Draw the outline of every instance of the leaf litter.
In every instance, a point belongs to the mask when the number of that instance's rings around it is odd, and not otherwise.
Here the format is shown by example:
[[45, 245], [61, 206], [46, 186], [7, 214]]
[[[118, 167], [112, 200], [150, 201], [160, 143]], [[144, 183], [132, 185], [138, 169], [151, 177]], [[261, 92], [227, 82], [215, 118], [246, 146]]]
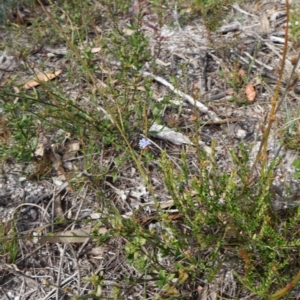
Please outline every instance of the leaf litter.
[[[146, 64], [143, 68], [143, 75], [153, 79], [152, 90], [160, 97], [172, 92], [174, 104], [165, 108], [179, 113], [180, 106], [184, 125], [187, 129], [197, 118], [201, 118], [201, 125], [199, 131], [201, 138], [198, 142], [210, 152], [212, 140], [218, 140], [217, 153], [219, 165], [225, 169], [231, 170], [232, 164], [226, 152], [229, 147], [237, 150], [240, 140], [252, 147], [250, 156], [254, 159], [261, 135], [260, 127], [267, 115], [269, 106], [268, 102], [274, 88], [274, 82], [263, 70], [267, 66], [269, 73], [277, 68], [284, 39], [280, 35], [280, 21], [284, 14], [284, 10], [275, 9], [271, 1], [262, 1], [258, 4], [233, 5], [232, 18], [239, 16], [242, 21], [225, 24], [215, 35], [214, 50], [209, 46], [201, 19], [194, 20], [183, 26], [163, 26], [161, 29], [155, 21], [157, 17], [146, 0], [147, 5], [143, 12], [142, 27], [154, 52], [159, 46], [160, 56], [157, 64], [164, 69], [159, 76], [153, 73], [151, 67]], [[84, 286], [80, 278], [105, 270], [107, 286], [102, 287], [104, 295], [109, 295], [114, 281], [122, 280], [118, 274], [121, 272], [127, 275], [138, 271], [124, 261], [124, 257], [119, 250], [124, 246], [124, 240], [116, 238], [111, 240], [105, 249], [99, 249], [93, 253], [94, 245], [92, 238], [88, 238], [92, 232], [103, 235], [109, 231], [109, 227], [94, 228], [93, 217], [98, 213], [97, 218], [102, 218], [101, 210], [106, 207], [97, 200], [95, 178], [82, 170], [83, 157], [81, 151], [82, 143], [69, 137], [55, 146], [51, 144], [52, 135], [48, 135], [45, 141], [40, 140], [35, 155], [41, 159], [35, 166], [26, 166], [15, 163], [11, 164], [5, 163], [2, 167], [6, 178], [1, 177], [0, 217], [2, 222], [10, 222], [19, 201], [20, 195], [24, 195], [26, 208], [18, 221], [19, 234], [28, 234], [28, 239], [19, 242], [23, 254], [14, 263], [21, 268], [26, 262], [28, 274], [38, 274], [42, 277], [49, 262], [45, 257], [52, 256], [52, 268], [57, 271], [62, 260], [69, 267], [62, 270], [64, 278], [58, 284], [63, 287], [74, 279], [73, 291], [80, 293]], [[152, 198], [134, 166], [127, 166], [119, 171], [120, 175], [116, 182], [106, 182], [106, 201], [112, 201], [123, 213], [123, 218], [131, 218], [140, 207], [146, 208], [137, 221], [143, 224], [154, 218], [156, 209]], [[299, 205], [297, 201], [286, 203], [282, 184], [287, 181], [294, 181], [295, 191], [298, 192], [298, 182], [293, 179], [293, 164], [295, 152], [285, 149], [279, 149], [280, 142], [275, 131], [268, 146], [269, 156], [277, 156], [279, 151], [283, 158], [277, 172], [276, 184], [279, 191], [274, 207], [281, 208], [287, 205]], [[181, 144], [192, 145], [190, 132], [169, 127], [153, 123], [149, 130], [155, 133], [151, 138], [161, 147], [152, 147], [160, 152], [164, 148], [176, 163]], [[236, 297], [236, 282], [231, 273], [229, 271], [219, 275], [213, 284], [198, 285], [188, 291], [198, 299], [216, 299], [220, 290], [227, 290], [231, 297]], [[224, 79], [241, 81], [241, 77], [232, 79], [235, 68], [234, 63], [238, 59], [247, 73], [251, 65], [251, 77], [260, 76], [267, 80], [256, 85], [248, 83], [240, 95], [237, 90], [224, 91], [224, 82], [216, 75], [219, 70], [225, 70]], [[163, 184], [163, 179], [155, 167], [151, 173], [155, 192], [162, 207], [170, 216], [174, 203]], [[20, 61], [18, 56], [3, 51], [0, 57], [0, 72], [1, 87], [7, 82], [18, 68]], [[69, 215], [73, 215], [80, 226], [74, 226], [58, 231], [52, 236], [47, 236], [48, 226], [35, 227], [28, 223], [33, 220], [44, 225], [49, 223], [48, 216], [64, 219]], [[29, 280], [19, 269], [15, 270], [2, 267], [3, 273], [14, 277], [15, 283], [4, 282], [3, 287], [11, 292], [10, 296], [17, 297], [21, 280]], [[30, 80], [24, 85], [26, 90], [53, 79], [58, 80], [62, 71], [58, 58], [56, 72], [47, 71]], [[80, 191], [66, 183], [65, 173], [81, 170], [76, 176], [88, 178], [89, 182]], [[196, 82], [199, 87], [199, 95], [194, 97], [183, 91], [185, 84], [180, 65], [187, 61], [188, 84]], [[24, 293], [32, 293], [31, 299], [50, 299], [57, 289], [45, 286], [43, 290], [27, 288]], [[114, 158], [112, 152], [112, 157], [102, 157], [97, 163], [110, 169]], [[241, 97], [244, 93], [251, 105], [239, 106], [230, 100]], [[101, 49], [93, 46], [91, 51], [97, 60], [103, 63], [103, 70], [112, 64], [108, 61], [103, 62], [97, 55]], [[35, 240], [41, 245], [37, 248], [30, 240], [29, 233], [38, 232], [42, 237]], [[49, 180], [34, 181], [23, 177], [24, 172], [40, 179], [47, 173]], [[169, 73], [177, 77], [181, 88], [175, 88], [169, 81]], [[52, 46], [51, 54], [63, 57], [68, 53]], [[136, 0], [131, 8], [134, 16], [139, 15]], [[293, 63], [287, 60], [285, 81]], [[140, 291], [136, 288], [131, 290], [131, 297], [138, 297]], [[288, 98], [296, 99], [294, 106], [299, 104], [292, 90]], [[76, 260], [80, 257], [85, 267], [81, 269]], [[191, 166], [195, 152], [191, 146], [190, 154]], [[263, 40], [264, 48], [258, 45], [267, 34], [271, 39]], [[125, 25], [121, 24], [126, 34], [133, 34]], [[232, 42], [233, 48], [223, 52], [222, 46], [229, 47]], [[34, 205], [41, 206], [36, 217]], [[53, 255], [57, 251], [65, 254], [60, 257]], [[247, 267], [247, 253], [242, 252]], [[66, 243], [65, 250], [57, 243]], [[190, 103], [186, 108], [183, 104], [184, 100]], [[83, 226], [88, 219], [92, 225]], [[82, 245], [75, 249], [73, 243]], [[199, 110], [199, 115], [195, 115], [195, 108]], [[236, 35], [238, 35], [238, 45], [236, 45]], [[41, 59], [36, 58], [37, 62], [42, 63]], [[89, 256], [81, 256], [87, 252]]]

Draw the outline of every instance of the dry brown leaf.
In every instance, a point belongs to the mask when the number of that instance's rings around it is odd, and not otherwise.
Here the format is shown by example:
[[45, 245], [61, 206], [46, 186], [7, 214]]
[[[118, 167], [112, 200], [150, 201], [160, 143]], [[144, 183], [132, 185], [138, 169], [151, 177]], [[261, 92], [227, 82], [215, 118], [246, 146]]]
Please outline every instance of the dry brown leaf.
[[226, 90], [226, 94], [229, 95], [233, 95], [234, 93], [234, 89], [232, 88], [230, 88]]
[[64, 215], [61, 205], [61, 196], [60, 194], [58, 195], [54, 198], [54, 216], [61, 219], [64, 219]]
[[[96, 79], [96, 80], [98, 87], [103, 88], [107, 88], [107, 86], [104, 82], [99, 79]], [[97, 90], [97, 88], [95, 85], [92, 89], [92, 91], [94, 94]]]
[[96, 47], [91, 49], [91, 53], [96, 53], [100, 52], [101, 48], [102, 47]]
[[132, 15], [137, 16], [143, 16], [148, 13], [149, 13], [149, 9], [147, 5], [150, 2], [147, 0], [138, 1], [140, 0], [133, 0], [131, 6], [129, 10]]
[[38, 143], [37, 147], [34, 153], [35, 157], [43, 157], [44, 153], [44, 143]]
[[19, 88], [15, 86], [13, 86], [14, 91], [16, 96], [13, 102], [16, 103], [17, 103], [19, 99], [18, 95], [20, 92]]
[[74, 159], [76, 156], [76, 155], [80, 149], [80, 142], [75, 140], [70, 142], [69, 142], [66, 147], [65, 153], [63, 155], [63, 161], [68, 160]]
[[[88, 238], [89, 240], [90, 236], [93, 226], [88, 226], [83, 228], [61, 232], [56, 233], [55, 236], [48, 236], [42, 237], [39, 241], [40, 244], [44, 244], [48, 242], [51, 243], [84, 243]], [[102, 227], [103, 228], [99, 228], [97, 233], [100, 234], [104, 234], [108, 231], [106, 228]]]
[[35, 79], [31, 80], [24, 84], [24, 88], [27, 89], [29, 89], [36, 86], [40, 85], [41, 82], [46, 82], [53, 79], [59, 75], [60, 73], [61, 75], [62, 70], [58, 70], [53, 73], [52, 72], [46, 73], [39, 73], [36, 77]]
[[165, 62], [157, 58], [156, 57], [155, 63], [162, 66], [168, 66], [172, 64], [168, 62], [168, 63]]
[[137, 90], [140, 91], [145, 92], [146, 90], [144, 86], [137, 86], [139, 87], [133, 86], [129, 86], [129, 88], [133, 90]]
[[91, 255], [95, 256], [93, 258], [99, 259], [103, 258], [103, 254], [108, 251], [106, 247], [98, 246], [100, 247], [94, 247], [88, 251], [89, 256], [90, 255]]
[[123, 31], [125, 34], [125, 35], [129, 36], [135, 33], [136, 31], [137, 30], [133, 30], [128, 28], [124, 28]]
[[298, 55], [294, 55], [292, 56], [291, 56], [290, 60], [292, 65], [296, 65], [298, 62]]
[[197, 118], [198, 117], [194, 114], [193, 113], [190, 117], [190, 121], [195, 121]]
[[10, 129], [9, 128], [7, 119], [3, 116], [1, 116], [0, 119], [0, 139], [4, 142], [2, 143], [7, 144], [11, 135]]
[[251, 102], [253, 102], [254, 101], [256, 96], [256, 92], [253, 85], [250, 83], [248, 83], [245, 90], [246, 98]]
[[269, 34], [271, 31], [271, 29], [269, 21], [267, 16], [264, 12], [261, 18], [261, 30], [262, 34]]

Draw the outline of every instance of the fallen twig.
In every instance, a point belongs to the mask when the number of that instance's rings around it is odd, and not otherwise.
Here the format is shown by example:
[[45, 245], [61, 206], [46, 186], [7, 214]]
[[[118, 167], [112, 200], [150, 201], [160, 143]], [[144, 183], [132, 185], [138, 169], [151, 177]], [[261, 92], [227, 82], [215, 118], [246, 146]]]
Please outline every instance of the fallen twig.
[[209, 117], [213, 119], [213, 121], [220, 121], [220, 117], [219, 119], [216, 114], [203, 104], [192, 97], [184, 93], [177, 89], [170, 83], [161, 77], [160, 76], [156, 76], [148, 72], [142, 72], [143, 76], [148, 77], [152, 77], [153, 79], [169, 88], [171, 91], [180, 96], [186, 100], [192, 105], [197, 107], [200, 111], [209, 115]]

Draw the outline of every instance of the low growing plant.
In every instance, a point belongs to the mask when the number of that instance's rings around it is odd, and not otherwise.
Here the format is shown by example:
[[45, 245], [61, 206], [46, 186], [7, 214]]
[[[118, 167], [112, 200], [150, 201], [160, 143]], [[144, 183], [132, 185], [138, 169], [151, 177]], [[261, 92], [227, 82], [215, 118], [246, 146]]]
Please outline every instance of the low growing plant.
[[[46, 132], [61, 129], [80, 141], [82, 146], [81, 153], [84, 157], [81, 169], [67, 175], [69, 182], [80, 189], [88, 183], [99, 197], [106, 198], [101, 203], [101, 218], [91, 231], [91, 238], [104, 247], [111, 240], [118, 240], [120, 257], [132, 268], [132, 272], [122, 274], [122, 285], [114, 281], [111, 295], [112, 299], [125, 299], [136, 286], [144, 288], [138, 297], [156, 299], [186, 299], [190, 297], [189, 285], [219, 284], [217, 290], [218, 298], [237, 299], [251, 295], [264, 299], [276, 299], [287, 296], [293, 287], [299, 285], [300, 210], [298, 206], [284, 210], [274, 208], [274, 177], [280, 158], [268, 159], [267, 146], [271, 128], [276, 118], [283, 67], [274, 95], [269, 119], [263, 131], [263, 138], [255, 160], [251, 160], [249, 150], [242, 142], [237, 149], [230, 152], [231, 166], [225, 170], [219, 166], [216, 151], [218, 143], [213, 140], [209, 154], [197, 145], [181, 147], [176, 164], [165, 149], [158, 147], [159, 151], [154, 151], [154, 146], [147, 137], [152, 117], [161, 115], [162, 104], [154, 103], [149, 79], [145, 79], [140, 72], [145, 63], [153, 62], [147, 39], [137, 19], [128, 35], [118, 27], [121, 16], [125, 16], [131, 1], [100, 2], [104, 13], [98, 16], [104, 22], [111, 22], [111, 30], [103, 31], [97, 38], [98, 45], [87, 43], [90, 30], [97, 29], [95, 18], [88, 24], [80, 12], [82, 2], [74, 1], [77, 6], [76, 13], [72, 16], [73, 8], [65, 1], [62, 12], [46, 10], [42, 3], [38, 1], [56, 33], [67, 45], [68, 59], [73, 61], [68, 65], [67, 75], [56, 82], [41, 83], [35, 90], [25, 90], [22, 84], [17, 95], [10, 86], [1, 90], [3, 111], [2, 134], [5, 140], [0, 149], [4, 158], [12, 157], [19, 161], [29, 161], [34, 153], [40, 128]], [[113, 197], [109, 198], [105, 184], [117, 181], [120, 176], [119, 168], [126, 166], [138, 172], [149, 192], [154, 208], [150, 215], [143, 204], [126, 216]], [[216, 12], [227, 8], [233, 1], [203, 0], [197, 2], [209, 30], [215, 30], [220, 24]], [[154, 190], [151, 174], [153, 167], [160, 174], [172, 202], [170, 206], [163, 209]], [[94, 290], [90, 297], [96, 299], [104, 299], [103, 286], [109, 285], [104, 271], [86, 276], [83, 280], [91, 284]], [[2, 256], [10, 253], [12, 262], [17, 255], [15, 239], [6, 235], [5, 228], [0, 226], [1, 239], [11, 242], [0, 249]], [[69, 82], [82, 92], [78, 98], [69, 96], [65, 82]], [[110, 153], [111, 164], [107, 167], [99, 164], [106, 153]], [[100, 235], [96, 229], [103, 225], [110, 229], [105, 235]], [[64, 28], [64, 21], [69, 25], [79, 22], [83, 28]], [[100, 55], [95, 59], [90, 49], [99, 46]], [[234, 279], [229, 283], [225, 283], [224, 274], [231, 274]], [[198, 132], [199, 125], [195, 119], [195, 140], [199, 139]], [[191, 146], [194, 150], [192, 164], [188, 157]], [[78, 299], [86, 299], [84, 295], [73, 295]], [[155, 2], [163, 8], [165, 2]], [[155, 115], [148, 107], [156, 109]], [[237, 287], [229, 286], [237, 281]], [[283, 60], [287, 49], [285, 44]], [[106, 60], [100, 65], [99, 60]], [[299, 166], [296, 159], [295, 166]]]

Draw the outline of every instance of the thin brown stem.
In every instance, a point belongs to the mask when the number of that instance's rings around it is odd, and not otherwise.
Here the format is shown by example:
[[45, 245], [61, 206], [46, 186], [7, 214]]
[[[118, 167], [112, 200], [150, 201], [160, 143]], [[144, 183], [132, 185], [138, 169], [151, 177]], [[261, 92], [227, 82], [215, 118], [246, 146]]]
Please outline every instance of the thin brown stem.
[[249, 173], [248, 178], [249, 178], [244, 188], [247, 186], [251, 185], [254, 180], [253, 173], [259, 161], [263, 162], [260, 170], [261, 176], [264, 172], [267, 160], [267, 147], [271, 129], [273, 124], [276, 119], [276, 113], [278, 110], [279, 104], [281, 104], [278, 99], [284, 71], [285, 62], [287, 54], [288, 42], [288, 30], [289, 18], [290, 14], [289, 13], [290, 9], [288, 0], [286, 0], [286, 13], [287, 17], [285, 31], [285, 38], [282, 57], [281, 66], [279, 76], [271, 104], [271, 108], [268, 119], [267, 126], [263, 130], [263, 134], [259, 149], [254, 162]]

